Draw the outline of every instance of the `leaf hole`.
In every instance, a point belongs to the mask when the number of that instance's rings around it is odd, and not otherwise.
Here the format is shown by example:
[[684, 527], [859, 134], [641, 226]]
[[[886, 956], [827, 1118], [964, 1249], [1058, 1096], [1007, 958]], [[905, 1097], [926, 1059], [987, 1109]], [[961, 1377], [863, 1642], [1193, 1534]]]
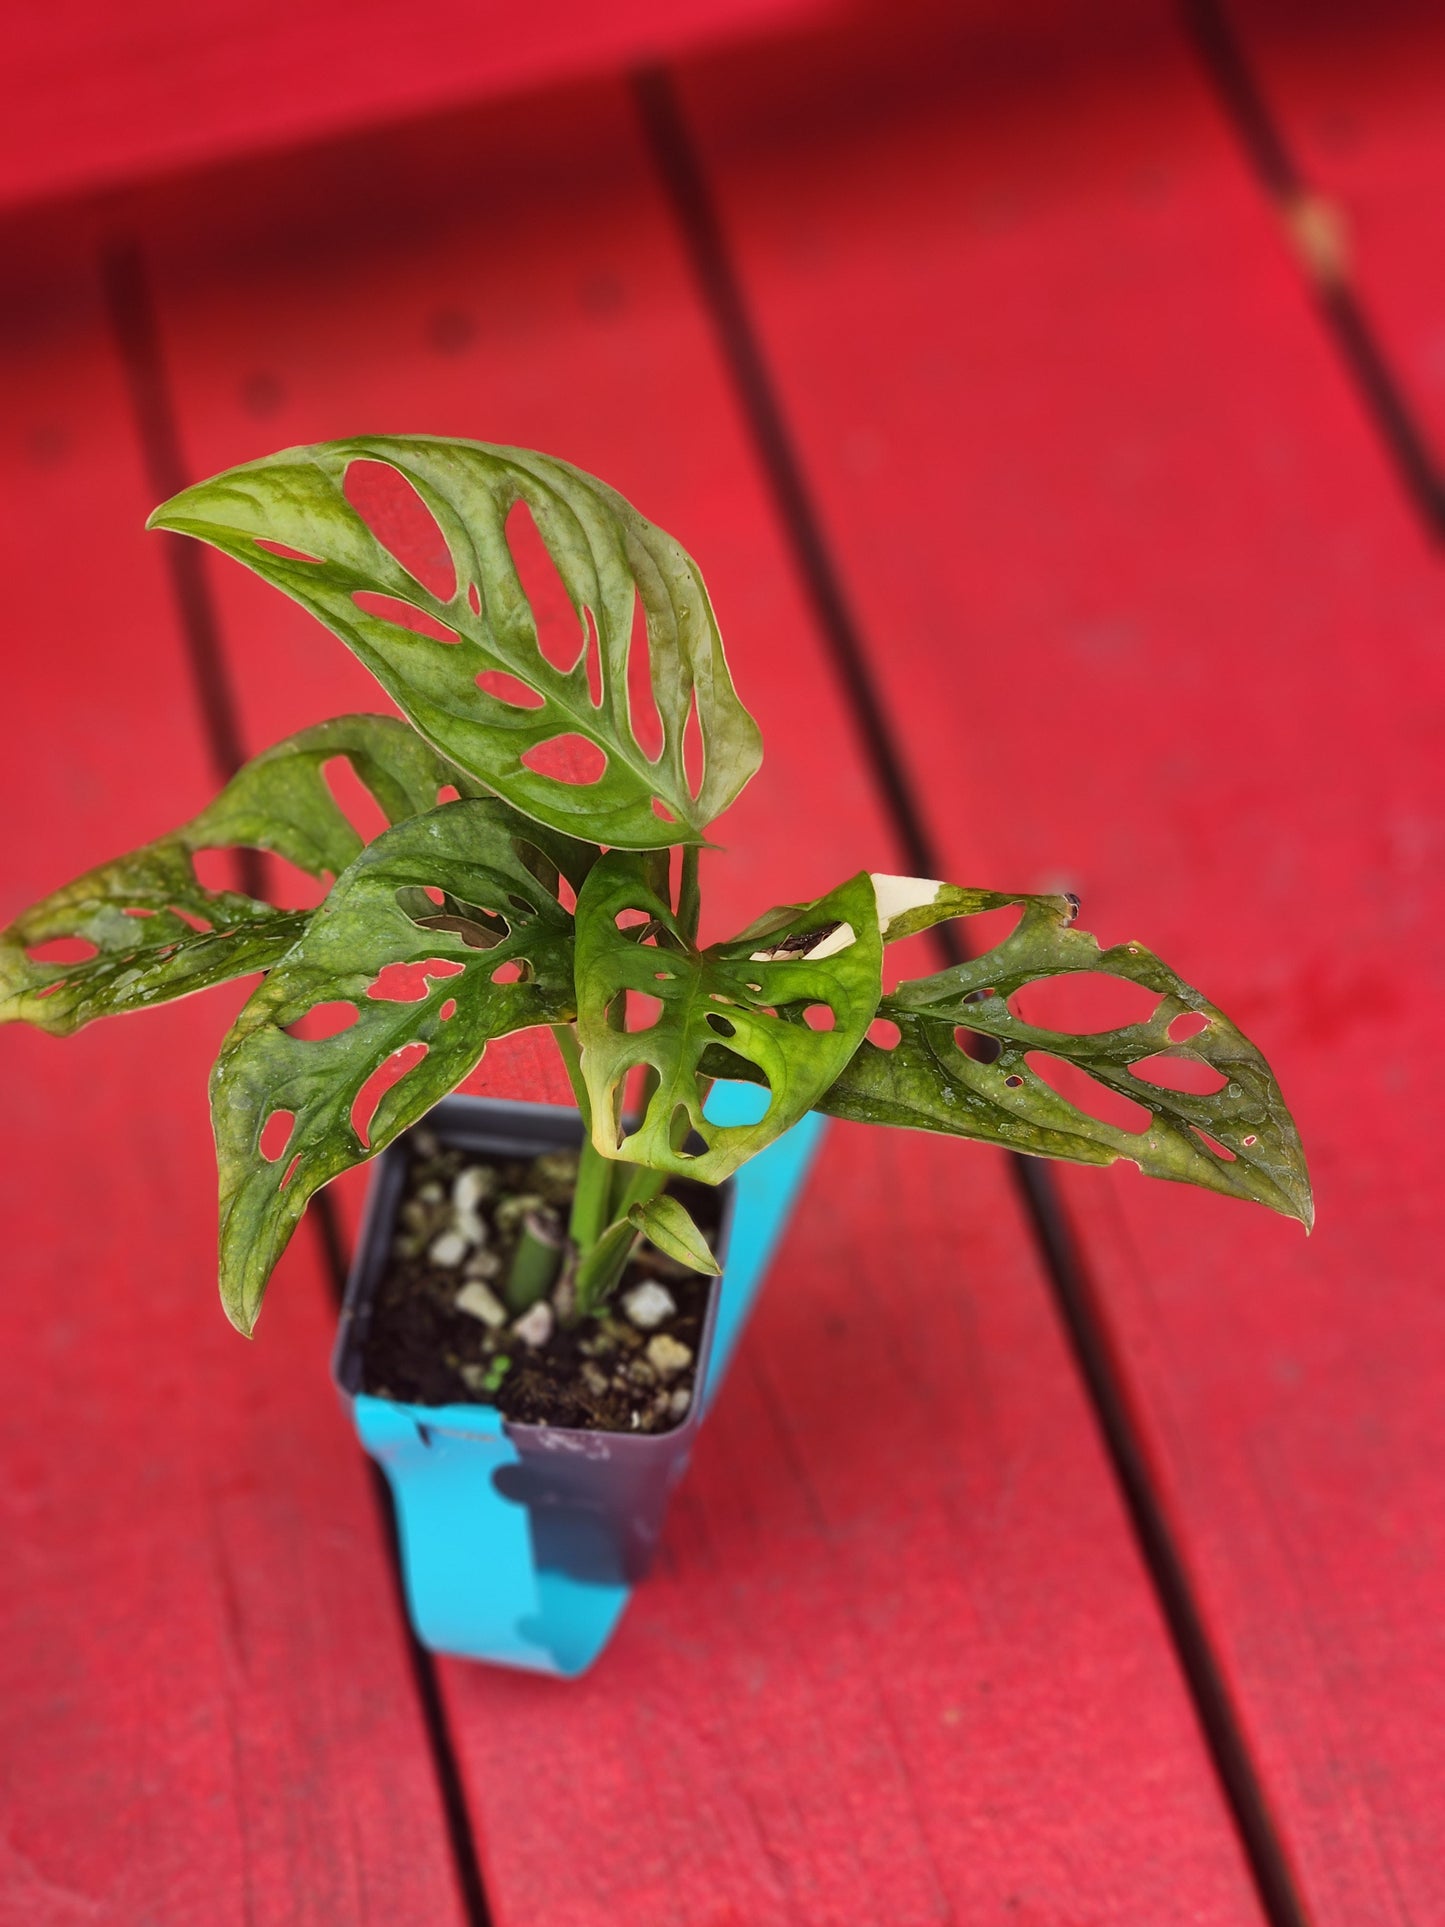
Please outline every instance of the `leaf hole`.
[[652, 803], [653, 812], [664, 824], [675, 825], [679, 819], [665, 806], [659, 798], [653, 796]]
[[895, 1049], [901, 1039], [901, 1030], [897, 1023], [887, 1017], [876, 1017], [870, 1025], [867, 1032], [867, 1040], [881, 1050], [890, 1050]]
[[421, 586], [441, 602], [451, 602], [458, 592], [455, 565], [440, 526], [411, 481], [389, 463], [363, 458], [349, 463], [342, 486], [347, 499], [378, 540]]
[[664, 745], [663, 724], [656, 704], [652, 675], [652, 656], [645, 608], [640, 595], [634, 593], [633, 616], [627, 666], [628, 711], [632, 732], [645, 756], [654, 762], [660, 758]]
[[521, 757], [522, 764], [535, 773], [572, 786], [583, 787], [598, 784], [606, 774], [608, 758], [599, 745], [575, 732], [555, 737], [529, 748]]
[[420, 1002], [431, 993], [432, 986], [429, 979], [450, 977], [462, 971], [465, 966], [455, 959], [432, 958], [422, 961], [395, 961], [384, 966], [367, 990], [367, 998], [379, 1002]]
[[1236, 1154], [1217, 1139], [1197, 1126], [1191, 1125], [1190, 1128], [1211, 1153], [1225, 1161], [1236, 1162]]
[[614, 918], [615, 928], [624, 932], [641, 927], [652, 921], [652, 914], [648, 911], [632, 906], [618, 911]]
[[283, 1155], [290, 1141], [296, 1121], [294, 1112], [286, 1110], [276, 1110], [268, 1116], [259, 1134], [258, 1147], [261, 1156], [269, 1163], [277, 1163]]
[[176, 904], [167, 905], [170, 914], [186, 925], [196, 934], [207, 934], [213, 932], [214, 926], [209, 918]]
[[527, 602], [531, 610], [539, 651], [547, 663], [564, 674], [575, 668], [588, 645], [589, 625], [578, 614], [528, 504], [519, 498], [509, 510], [505, 524], [505, 538]]
[[467, 594], [468, 603], [474, 615], [480, 616], [482, 612], [482, 602], [478, 584], [474, 581], [468, 583]]
[[828, 1004], [816, 1003], [806, 1007], [803, 1014], [805, 1023], [811, 1030], [819, 1032], [831, 1032], [836, 1026], [836, 1014]]
[[[674, 1107], [669, 1125], [668, 1139], [670, 1148], [675, 1155], [690, 1158], [699, 1155], [698, 1142], [687, 1106], [680, 1103]], [[707, 1151], [706, 1140], [701, 1140], [701, 1151]]]
[[284, 1192], [289, 1185], [302, 1161], [303, 1155], [301, 1151], [297, 1151], [290, 1161], [281, 1179], [279, 1189]]
[[474, 678], [480, 690], [509, 707], [520, 709], [536, 710], [545, 706], [545, 699], [542, 694], [509, 672], [498, 670], [484, 670]]
[[954, 1041], [957, 1048], [972, 1061], [987, 1064], [995, 1063], [1001, 1054], [1002, 1047], [1000, 1041], [994, 1036], [959, 1026], [954, 1030]]
[[491, 974], [491, 983], [501, 985], [530, 981], [532, 977], [531, 966], [525, 960], [512, 958], [502, 962]]
[[458, 644], [461, 640], [459, 633], [415, 605], [398, 597], [366, 590], [352, 591], [352, 601], [363, 613], [383, 620], [416, 634], [447, 644]]
[[456, 999], [448, 997], [438, 1011], [439, 1021], [448, 1022], [456, 1013], [458, 1006]]
[[1197, 1058], [1183, 1058], [1160, 1054], [1139, 1061], [1130, 1066], [1131, 1074], [1143, 1081], [1162, 1089], [1203, 1096], [1211, 1096], [1226, 1088], [1230, 1080], [1213, 1066]]
[[1011, 1013], [1032, 1025], [1078, 1035], [1092, 1035], [1146, 1022], [1161, 1002], [1160, 993], [1109, 972], [1071, 972], [1027, 984], [1007, 999]]
[[655, 1027], [663, 1015], [664, 1007], [662, 1000], [648, 993], [629, 988], [625, 992], [626, 999], [624, 1028], [630, 1032], [643, 1032]]
[[718, 1035], [725, 1038], [733, 1038], [736, 1034], [736, 1026], [730, 1021], [718, 1013], [713, 1012], [706, 1015], [706, 1024]]
[[1129, 1134], [1141, 1135], [1147, 1132], [1152, 1122], [1151, 1115], [1146, 1108], [1089, 1075], [1077, 1066], [1044, 1052], [1032, 1051], [1026, 1054], [1027, 1065], [1049, 1088], [1083, 1114]]
[[704, 779], [706, 758], [697, 698], [694, 691], [684, 726], [682, 744], [684, 773], [689, 792], [695, 799], [700, 793]]
[[124, 906], [122, 914], [133, 918], [140, 919], [153, 917], [156, 913], [153, 907], [139, 906]]
[[590, 607], [584, 605], [583, 616], [586, 632], [585, 655], [590, 699], [594, 708], [600, 708], [604, 699], [605, 687], [600, 639], [594, 613]]
[[1198, 1035], [1209, 1027], [1209, 1019], [1202, 1013], [1195, 1011], [1182, 1011], [1171, 1019], [1167, 1027], [1166, 1034], [1171, 1043], [1180, 1043]]
[[300, 1018], [285, 1027], [288, 1035], [300, 1041], [323, 1041], [348, 1029], [358, 1021], [359, 1013], [355, 1005], [345, 1001], [331, 1001], [315, 1005]]
[[389, 1056], [370, 1074], [358, 1091], [351, 1108], [350, 1119], [352, 1127], [363, 1148], [371, 1149], [370, 1131], [378, 1109], [387, 1092], [403, 1079], [427, 1055], [428, 1047], [424, 1041], [414, 1040]]
[[76, 936], [61, 936], [27, 947], [27, 954], [33, 962], [60, 965], [80, 964], [89, 961], [98, 955], [98, 946], [90, 940]]
[[461, 800], [459, 791], [454, 784], [442, 784], [437, 791], [437, 798], [438, 806]]
[[253, 541], [256, 548], [282, 559], [291, 560], [316, 565], [321, 562], [321, 558], [269, 538], [253, 537]]

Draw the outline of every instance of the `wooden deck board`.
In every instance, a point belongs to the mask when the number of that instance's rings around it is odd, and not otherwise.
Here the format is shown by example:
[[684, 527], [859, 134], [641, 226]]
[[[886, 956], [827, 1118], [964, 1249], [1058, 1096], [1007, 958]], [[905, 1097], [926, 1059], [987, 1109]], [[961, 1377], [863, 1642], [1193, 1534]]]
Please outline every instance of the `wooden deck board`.
[[[688, 89], [749, 295], [884, 696], [958, 880], [1079, 890], [1088, 928], [1152, 943], [1242, 1022], [1275, 1061], [1310, 1147], [1321, 1205], [1314, 1241], [1259, 1212], [1119, 1174], [1070, 1173], [1064, 1181], [1144, 1439], [1310, 1906], [1319, 1921], [1421, 1921], [1445, 1910], [1438, 1798], [1445, 1714], [1439, 1447], [1445, 1368], [1429, 1117], [1439, 1079], [1442, 572], [1170, 12], [1142, 6], [1099, 16], [1050, 8], [1022, 34], [999, 9], [800, 46], [764, 74], [725, 60], [694, 71]], [[1401, 114], [1378, 62], [1363, 94], [1336, 68], [1332, 96], [1413, 179], [1415, 223], [1383, 164], [1360, 228], [1364, 283], [1423, 393], [1439, 319], [1438, 264], [1419, 259], [1445, 135], [1421, 88], [1431, 74], [1422, 46], [1399, 66]], [[905, 87], [907, 58], [935, 77], [932, 90]]]
[[1445, 70], [1445, 23], [1438, 8], [1410, 0], [1358, 9], [1338, 4], [1308, 9], [1292, 0], [1253, 0], [1234, 23], [1241, 47], [1277, 126], [1313, 190], [1326, 198], [1338, 219], [1349, 277], [1403, 387], [1406, 400], [1433, 448], [1437, 469], [1445, 458], [1445, 253], [1441, 246], [1440, 198], [1445, 149], [1441, 136], [1441, 75]]
[[[443, 1922], [459, 1918], [435, 1778], [419, 1720], [375, 1506], [324, 1387], [331, 1311], [308, 1251], [289, 1264], [269, 1346], [260, 1352], [229, 1333], [215, 1290], [213, 1171], [204, 1082], [234, 991], [58, 1041], [13, 1029], [0, 1038], [6, 1105], [0, 1203], [9, 1249], [0, 1309], [3, 1613], [0, 1641], [0, 1921], [29, 1924]], [[99, 296], [93, 252], [59, 245], [44, 264], [6, 248], [19, 298], [8, 305], [0, 375], [8, 693], [3, 718], [4, 916], [93, 863], [175, 826], [215, 788], [157, 542], [140, 534], [148, 502], [130, 409]]]
[[[456, 1665], [443, 1671], [498, 1927], [808, 1922], [1006, 1918], [1259, 1918], [1248, 1876], [998, 1159], [955, 1146], [890, 1144], [840, 1129], [830, 1144], [730, 1389], [705, 1434], [656, 1574], [593, 1677], [567, 1688]], [[263, 167], [155, 200], [146, 237], [188, 461], [198, 473], [291, 441], [366, 429], [432, 429], [545, 446], [606, 474], [704, 559], [744, 691], [769, 734], [767, 771], [725, 827], [737, 854], [714, 863], [709, 915], [723, 922], [896, 856], [774, 522], [624, 90], [619, 86], [505, 110], [357, 150], [323, 174]], [[234, 569], [212, 575], [250, 738], [257, 741], [358, 699], [345, 653]], [[285, 1339], [269, 1311], [260, 1346]]]

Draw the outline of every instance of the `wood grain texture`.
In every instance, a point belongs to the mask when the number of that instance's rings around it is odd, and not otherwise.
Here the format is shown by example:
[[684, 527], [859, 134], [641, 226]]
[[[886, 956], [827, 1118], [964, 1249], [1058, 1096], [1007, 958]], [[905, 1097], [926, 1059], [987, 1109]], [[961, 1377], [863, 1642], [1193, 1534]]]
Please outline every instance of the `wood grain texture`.
[[1314, 1240], [1263, 1213], [1112, 1172], [1063, 1178], [1146, 1443], [1315, 1918], [1336, 1923], [1422, 1921], [1445, 1913], [1438, 1787], [1445, 1761], [1441, 1412], [1445, 1375], [1432, 1117], [1439, 1074], [1444, 581], [1258, 191], [1166, 8], [1033, 10], [1026, 34], [1001, 7], [803, 46], [759, 75], [723, 60], [693, 74], [688, 89], [747, 287], [884, 694], [956, 880], [1079, 891], [1088, 928], [1151, 943], [1245, 1026], [1276, 1063], [1312, 1156], [1321, 1210]]
[[[228, 1327], [216, 1298], [214, 1180], [204, 1089], [234, 990], [57, 1041], [10, 1027], [0, 1037], [5, 1095], [0, 1201], [8, 1248], [0, 1310], [0, 1777], [0, 1921], [22, 1927], [198, 1923], [448, 1922], [459, 1918], [444, 1830], [372, 1496], [324, 1380], [330, 1310], [309, 1249], [289, 1262], [266, 1349], [245, 1346]], [[41, 264], [6, 246], [12, 286], [0, 359], [0, 442], [7, 689], [3, 719], [4, 917], [88, 866], [184, 821], [215, 787], [157, 545], [140, 530], [148, 502], [130, 411], [88, 256], [58, 242]]]
[[[677, 1508], [662, 1562], [594, 1676], [568, 1687], [451, 1664], [443, 1673], [499, 1927], [715, 1927], [856, 1921], [1190, 1919], [1241, 1924], [1259, 1918], [1250, 1883], [998, 1159], [959, 1147], [900, 1142], [837, 1129]], [[149, 244], [188, 460], [201, 473], [275, 445], [369, 428], [466, 433], [547, 448], [604, 474], [703, 559], [744, 697], [758, 710], [770, 751], [762, 776], [718, 829], [728, 854], [709, 860], [707, 923], [719, 931], [770, 902], [897, 859], [827, 664], [806, 614], [624, 91], [618, 87], [526, 107], [350, 153], [345, 180], [250, 168], [219, 189], [238, 226], [167, 199]], [[236, 570], [212, 575], [252, 737], [259, 740], [358, 699], [358, 682], [341, 648]]]
[[293, 145], [562, 78], [670, 54], [819, 10], [825, 0], [619, 0], [602, 9], [588, 0], [554, 0], [544, 9], [442, 0], [408, 13], [383, 0], [286, 0], [214, 0], [203, 8], [162, 0], [117, 8], [96, 0], [60, 0], [50, 7], [16, 9], [7, 21], [5, 113], [0, 123], [0, 203], [15, 203], [209, 163], [228, 155]]

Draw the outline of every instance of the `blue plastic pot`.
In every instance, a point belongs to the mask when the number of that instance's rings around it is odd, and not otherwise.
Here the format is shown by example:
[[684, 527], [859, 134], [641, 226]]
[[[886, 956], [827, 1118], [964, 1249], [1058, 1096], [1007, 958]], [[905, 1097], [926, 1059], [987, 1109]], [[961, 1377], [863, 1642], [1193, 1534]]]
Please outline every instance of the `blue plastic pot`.
[[[374, 1292], [386, 1264], [405, 1177], [406, 1153], [400, 1142], [383, 1154], [374, 1170], [358, 1252], [348, 1284], [333, 1364], [334, 1380], [351, 1408], [362, 1445], [386, 1472], [394, 1497], [410, 1618], [422, 1644], [439, 1652], [570, 1678], [587, 1670], [605, 1646], [658, 1543], [668, 1499], [686, 1467], [697, 1428], [714, 1400], [821, 1135], [822, 1120], [810, 1114], [742, 1169], [725, 1187], [721, 1247], [723, 1274], [713, 1285], [699, 1350], [697, 1392], [686, 1420], [663, 1434], [635, 1435], [512, 1423], [487, 1403], [417, 1406], [361, 1392], [361, 1357]], [[577, 1113], [546, 1106], [452, 1097], [431, 1112], [426, 1125], [441, 1141], [512, 1158], [580, 1144], [583, 1130]], [[760, 1115], [766, 1094], [749, 1084], [718, 1084], [705, 1112], [717, 1124], [746, 1123]]]

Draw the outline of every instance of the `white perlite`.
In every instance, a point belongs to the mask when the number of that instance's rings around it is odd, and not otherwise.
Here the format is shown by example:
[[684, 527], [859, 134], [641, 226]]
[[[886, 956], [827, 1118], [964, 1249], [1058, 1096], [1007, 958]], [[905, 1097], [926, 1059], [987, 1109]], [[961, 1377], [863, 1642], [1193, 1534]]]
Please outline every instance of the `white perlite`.
[[452, 1269], [459, 1265], [466, 1254], [468, 1246], [464, 1237], [454, 1230], [447, 1230], [434, 1239], [429, 1249], [430, 1262], [441, 1268]]
[[626, 1317], [638, 1330], [653, 1331], [677, 1311], [675, 1300], [665, 1286], [655, 1282], [647, 1282], [628, 1291], [622, 1298], [622, 1308]]
[[669, 1335], [660, 1333], [650, 1340], [646, 1349], [646, 1359], [659, 1377], [665, 1379], [675, 1376], [693, 1362], [693, 1353], [691, 1349]]
[[452, 1188], [453, 1229], [473, 1247], [486, 1242], [487, 1231], [478, 1209], [479, 1204], [490, 1188], [490, 1174], [481, 1166], [470, 1166], [459, 1173]]
[[507, 1313], [503, 1304], [487, 1285], [479, 1280], [474, 1280], [463, 1287], [454, 1300], [455, 1308], [460, 1312], [477, 1319], [493, 1330], [500, 1329], [507, 1321]]
[[512, 1325], [512, 1335], [520, 1342], [534, 1349], [546, 1344], [552, 1333], [554, 1322], [552, 1306], [544, 1299], [537, 1302]]

